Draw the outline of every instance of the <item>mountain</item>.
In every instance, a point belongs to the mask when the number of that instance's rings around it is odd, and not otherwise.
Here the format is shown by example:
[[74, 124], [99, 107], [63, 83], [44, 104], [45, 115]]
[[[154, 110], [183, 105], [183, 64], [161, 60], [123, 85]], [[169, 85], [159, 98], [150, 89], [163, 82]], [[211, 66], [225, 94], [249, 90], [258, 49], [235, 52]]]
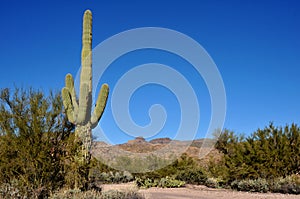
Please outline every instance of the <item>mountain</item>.
[[92, 155], [97, 158], [103, 160], [107, 163], [115, 166], [116, 162], [124, 162], [129, 161], [128, 158], [131, 158], [135, 162], [146, 162], [150, 159], [154, 157], [164, 160], [174, 160], [184, 153], [193, 158], [197, 160], [199, 164], [203, 166], [207, 166], [210, 160], [216, 160], [220, 159], [221, 155], [213, 146], [215, 140], [209, 139], [198, 139], [191, 141], [186, 141], [172, 140], [169, 138], [159, 138], [147, 141], [142, 137], [138, 137], [133, 140], [130, 140], [126, 143], [115, 145], [110, 145], [104, 142], [94, 142], [92, 149]]

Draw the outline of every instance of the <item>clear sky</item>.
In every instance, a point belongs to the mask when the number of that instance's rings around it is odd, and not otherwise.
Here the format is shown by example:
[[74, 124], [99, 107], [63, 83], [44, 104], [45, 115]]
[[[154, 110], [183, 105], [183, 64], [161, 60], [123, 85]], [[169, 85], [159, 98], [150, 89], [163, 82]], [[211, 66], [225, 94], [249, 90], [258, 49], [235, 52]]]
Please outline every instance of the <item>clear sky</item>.
[[[0, 22], [1, 26], [0, 37], [0, 88], [26, 87], [32, 87], [47, 92], [51, 89], [58, 92], [64, 85], [64, 77], [68, 72], [75, 76], [80, 66], [82, 19], [83, 11], [90, 8], [93, 13], [93, 46], [116, 34], [129, 29], [144, 27], [160, 27], [172, 29], [188, 35], [204, 47], [216, 64], [223, 79], [227, 98], [227, 109], [224, 127], [239, 133], [249, 134], [273, 121], [275, 125], [285, 125], [294, 122], [299, 124], [300, 116], [300, 4], [298, 0], [248, 0], [244, 1], [234, 0], [179, 0], [102, 0], [30, 1], [7, 1], [0, 2]], [[188, 79], [196, 90], [201, 112], [200, 125], [197, 137], [202, 137], [207, 128], [210, 118], [210, 99], [204, 82], [185, 61], [167, 52], [156, 50], [146, 50], [127, 54], [114, 62], [105, 72], [100, 82], [109, 82], [112, 92], [117, 80], [127, 71], [138, 65], [155, 62], [168, 65], [179, 71]], [[174, 137], [174, 133], [178, 127], [180, 118], [180, 112], [176, 98], [168, 89], [155, 85], [150, 85], [137, 90], [132, 97], [130, 103], [130, 112], [134, 121], [141, 126], [149, 123], [148, 110], [151, 104], [159, 103], [164, 106], [168, 115], [166, 125], [160, 133], [152, 137]], [[111, 100], [110, 95], [107, 108], [101, 120], [100, 125], [113, 143], [119, 143], [133, 138], [119, 131], [113, 120], [110, 106]]]

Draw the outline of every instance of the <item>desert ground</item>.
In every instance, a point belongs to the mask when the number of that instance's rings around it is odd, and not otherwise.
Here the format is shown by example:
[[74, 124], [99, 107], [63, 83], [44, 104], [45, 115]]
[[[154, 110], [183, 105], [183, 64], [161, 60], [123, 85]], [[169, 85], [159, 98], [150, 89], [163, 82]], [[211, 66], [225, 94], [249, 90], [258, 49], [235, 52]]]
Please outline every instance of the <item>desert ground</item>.
[[105, 191], [112, 189], [125, 190], [136, 190], [145, 196], [146, 199], [217, 199], [241, 199], [239, 198], [246, 199], [300, 199], [300, 195], [296, 195], [275, 193], [256, 193], [242, 192], [224, 189], [217, 189], [209, 188], [205, 186], [197, 185], [187, 185], [182, 188], [159, 188], [139, 189], [132, 183], [125, 183], [127, 184], [122, 184], [102, 185], [102, 190]]

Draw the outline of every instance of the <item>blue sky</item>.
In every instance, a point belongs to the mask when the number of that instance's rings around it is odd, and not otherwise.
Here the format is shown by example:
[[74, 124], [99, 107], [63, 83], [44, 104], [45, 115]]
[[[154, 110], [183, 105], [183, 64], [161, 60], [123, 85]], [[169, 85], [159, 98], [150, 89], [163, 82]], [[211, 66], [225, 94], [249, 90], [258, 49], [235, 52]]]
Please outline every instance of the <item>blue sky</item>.
[[[227, 99], [227, 109], [224, 127], [233, 130], [238, 133], [250, 134], [258, 128], [262, 128], [272, 121], [277, 125], [290, 124], [294, 122], [299, 124], [300, 116], [300, 38], [300, 3], [296, 0], [289, 0], [285, 1], [271, 0], [234, 1], [208, 0], [203, 1], [193, 0], [186, 1], [164, 0], [97, 1], [81, 1], [77, 0], [59, 1], [22, 1], [0, 1], [0, 22], [1, 26], [0, 37], [1, 46], [0, 51], [0, 88], [31, 87], [47, 92], [51, 89], [58, 92], [64, 85], [64, 77], [68, 72], [75, 76], [80, 66], [81, 36], [82, 17], [84, 10], [91, 9], [93, 13], [93, 46], [116, 34], [133, 28], [148, 27], [160, 27], [172, 29], [184, 33], [195, 40], [204, 47], [216, 64], [223, 78]], [[199, 101], [201, 114], [199, 131], [196, 137], [202, 137], [210, 120], [210, 103], [209, 94], [201, 77], [195, 74], [192, 67], [183, 60], [176, 56], [166, 52], [155, 50], [132, 52], [115, 61], [105, 72], [100, 82], [108, 82], [113, 90], [116, 81], [127, 71], [140, 64], [154, 62], [166, 64], [181, 72], [191, 83], [196, 90]], [[149, 85], [138, 90], [132, 97], [130, 104], [130, 112], [134, 121], [141, 126], [149, 123], [148, 110], [152, 104], [159, 103], [164, 106], [168, 115], [166, 125], [160, 133], [152, 137], [173, 137], [180, 121], [180, 111], [177, 106], [178, 102], [170, 91], [156, 85]], [[110, 104], [104, 114], [100, 124], [109, 138], [114, 143], [120, 143], [132, 138], [119, 130], [113, 120]]]

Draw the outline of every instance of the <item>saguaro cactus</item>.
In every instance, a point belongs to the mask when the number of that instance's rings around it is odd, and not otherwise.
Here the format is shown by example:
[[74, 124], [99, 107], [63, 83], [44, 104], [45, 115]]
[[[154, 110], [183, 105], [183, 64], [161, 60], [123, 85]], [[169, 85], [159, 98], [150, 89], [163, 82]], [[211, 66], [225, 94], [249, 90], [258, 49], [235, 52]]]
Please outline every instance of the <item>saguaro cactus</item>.
[[65, 86], [62, 90], [63, 103], [67, 116], [68, 120], [75, 125], [75, 132], [76, 140], [80, 142], [82, 147], [77, 157], [81, 163], [82, 162], [88, 163], [90, 160], [90, 151], [92, 139], [92, 129], [96, 127], [102, 115], [105, 108], [109, 90], [108, 84], [103, 84], [101, 88], [100, 92], [98, 96], [93, 114], [91, 114], [92, 108], [92, 14], [90, 10], [86, 10], [84, 14], [83, 21], [82, 45], [81, 62], [80, 87], [79, 101], [77, 99], [74, 86], [74, 82], [73, 78], [71, 74], [67, 74], [65, 78]]

